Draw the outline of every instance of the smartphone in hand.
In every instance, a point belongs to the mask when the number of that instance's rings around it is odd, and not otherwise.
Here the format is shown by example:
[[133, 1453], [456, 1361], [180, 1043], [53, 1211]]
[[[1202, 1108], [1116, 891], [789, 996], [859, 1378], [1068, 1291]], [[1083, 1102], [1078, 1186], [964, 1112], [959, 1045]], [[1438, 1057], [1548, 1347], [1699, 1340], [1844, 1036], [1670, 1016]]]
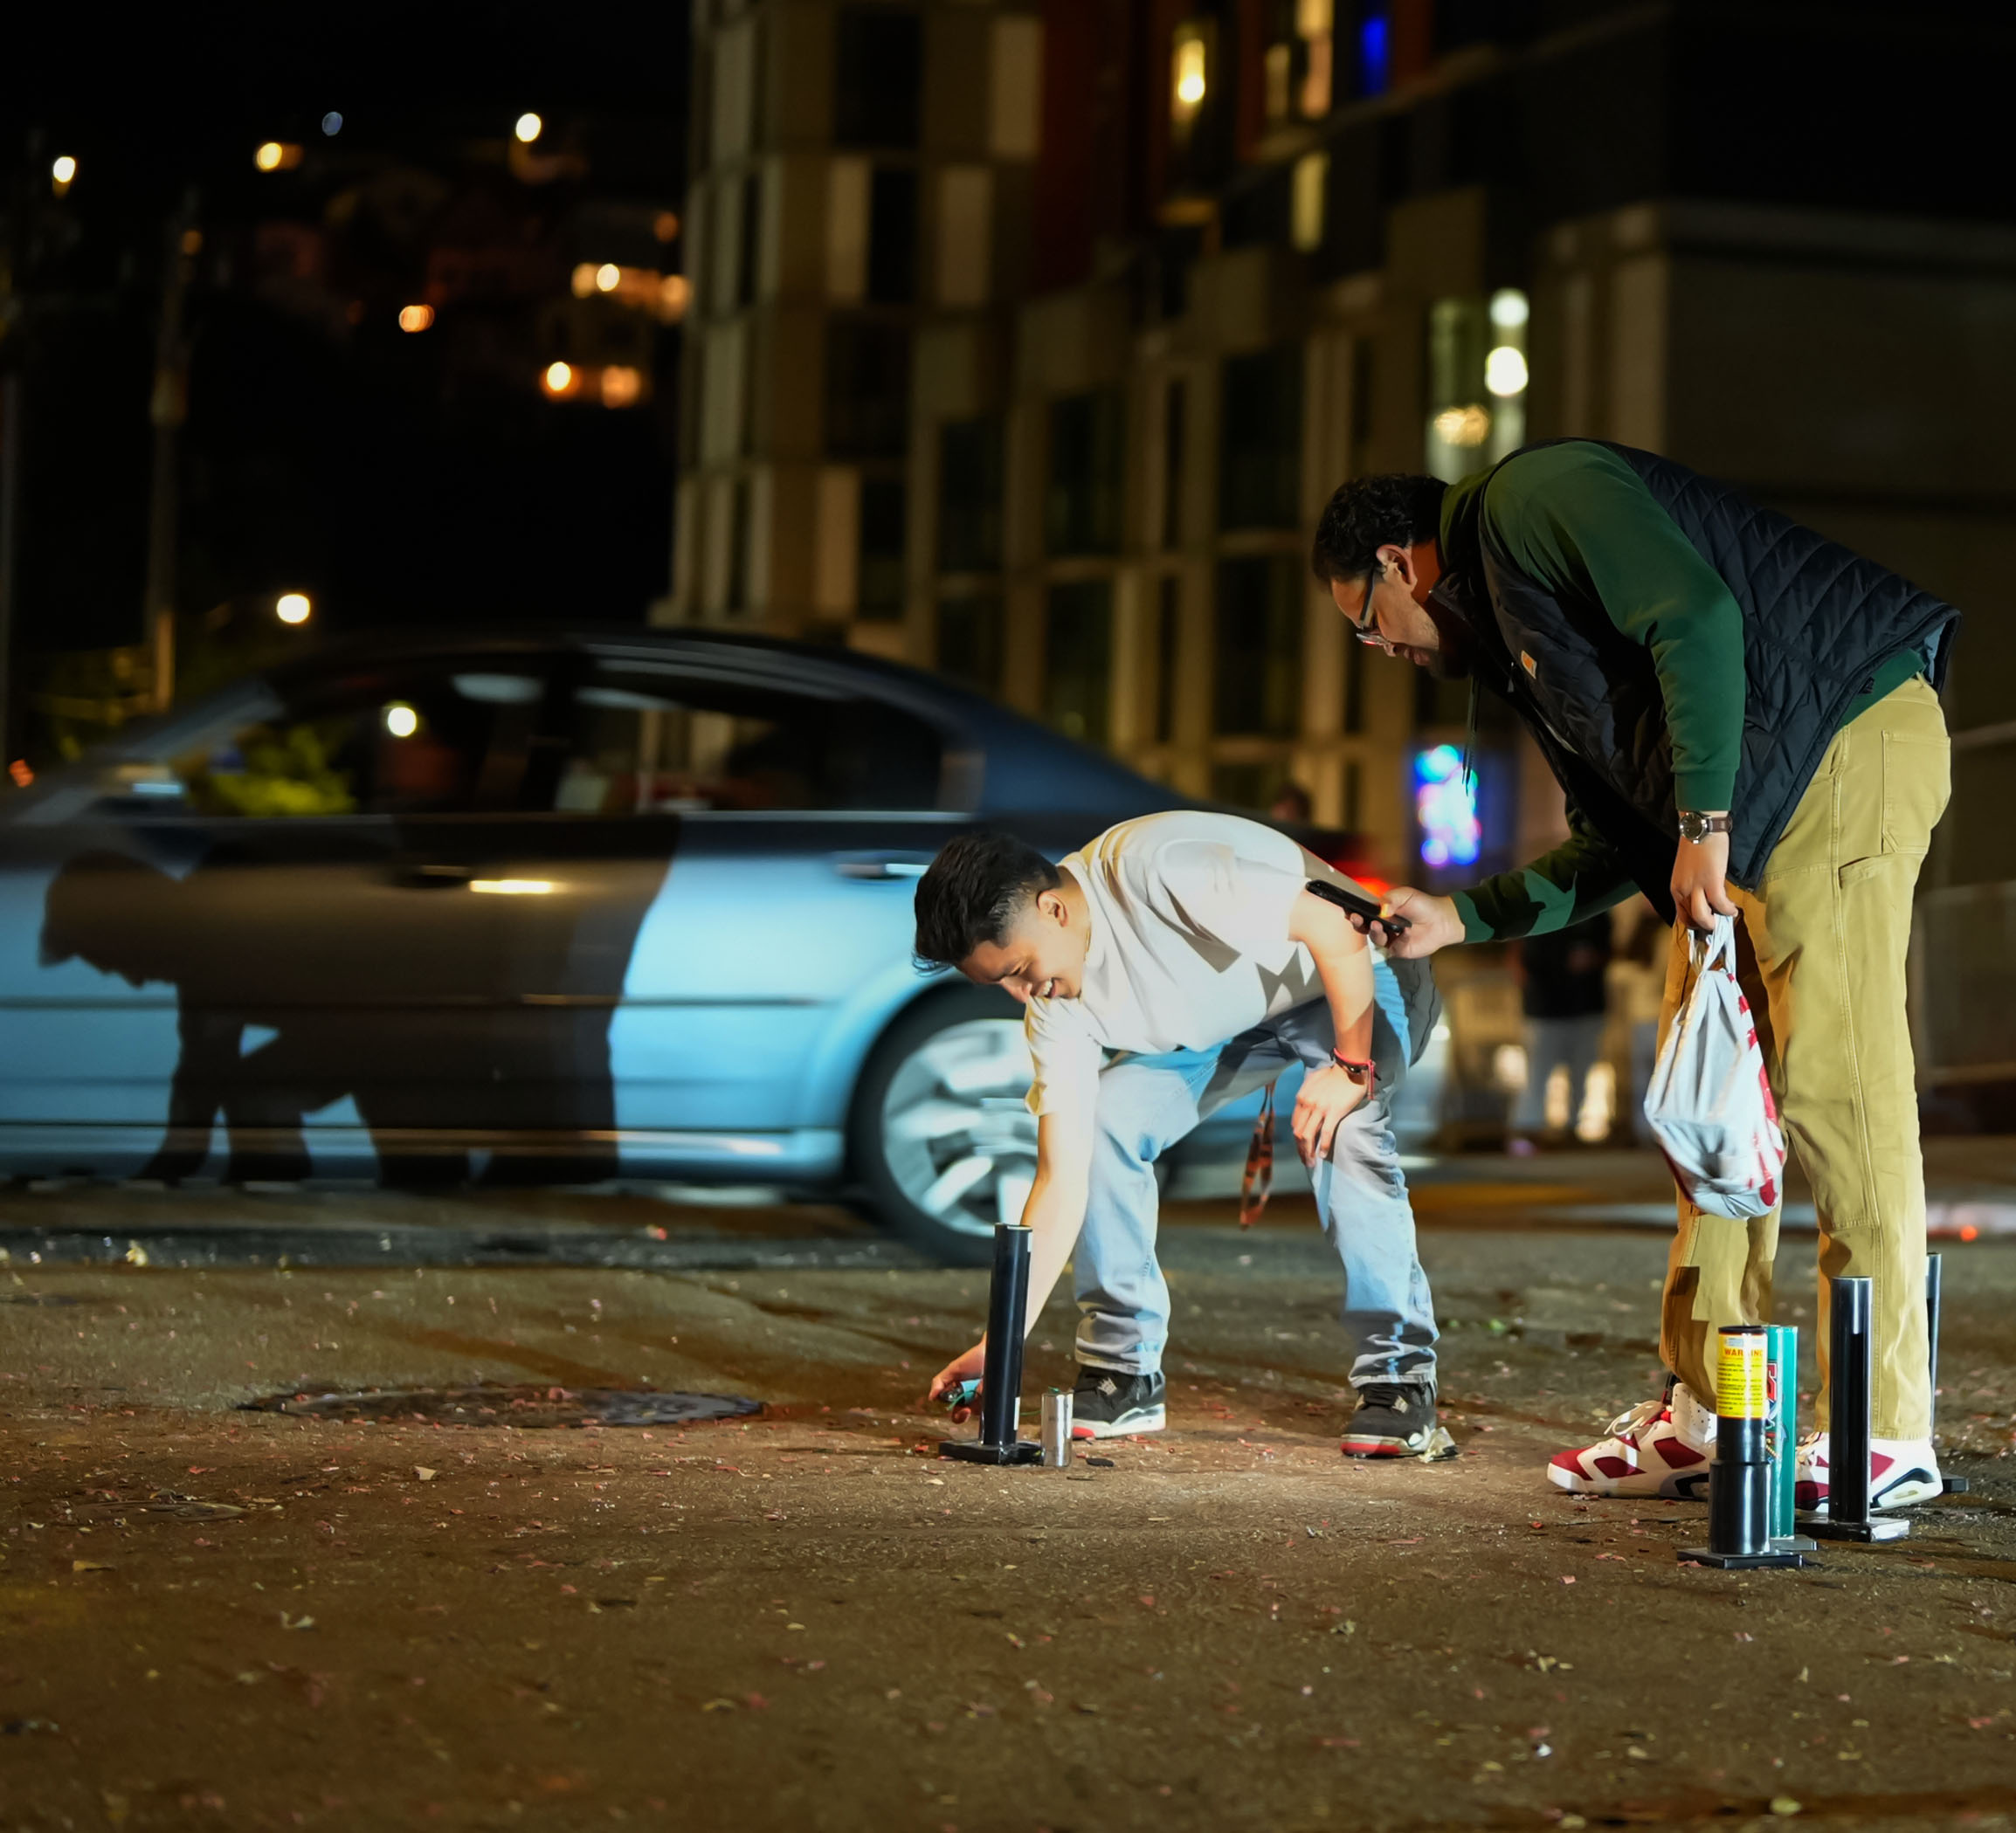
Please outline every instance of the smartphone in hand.
[[1378, 922], [1390, 936], [1398, 936], [1410, 927], [1408, 918], [1383, 914], [1377, 899], [1324, 881], [1309, 880], [1305, 886], [1309, 892], [1341, 908], [1367, 923]]

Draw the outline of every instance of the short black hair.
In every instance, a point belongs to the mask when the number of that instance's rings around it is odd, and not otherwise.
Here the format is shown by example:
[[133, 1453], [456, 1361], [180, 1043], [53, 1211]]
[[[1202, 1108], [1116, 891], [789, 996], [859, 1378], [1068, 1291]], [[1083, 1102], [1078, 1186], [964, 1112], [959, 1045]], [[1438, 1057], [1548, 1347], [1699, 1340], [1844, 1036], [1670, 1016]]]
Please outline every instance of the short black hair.
[[942, 849], [918, 884], [915, 899], [916, 925], [914, 948], [920, 967], [957, 966], [984, 943], [1001, 944], [1018, 912], [1030, 899], [1060, 884], [1059, 870], [1041, 852], [1013, 836], [992, 830], [978, 830], [957, 836]]
[[1373, 572], [1377, 548], [1389, 544], [1405, 546], [1440, 537], [1441, 506], [1447, 486], [1437, 479], [1408, 473], [1387, 473], [1350, 479], [1336, 491], [1322, 513], [1312, 548], [1312, 570], [1325, 585], [1333, 580], [1364, 581]]

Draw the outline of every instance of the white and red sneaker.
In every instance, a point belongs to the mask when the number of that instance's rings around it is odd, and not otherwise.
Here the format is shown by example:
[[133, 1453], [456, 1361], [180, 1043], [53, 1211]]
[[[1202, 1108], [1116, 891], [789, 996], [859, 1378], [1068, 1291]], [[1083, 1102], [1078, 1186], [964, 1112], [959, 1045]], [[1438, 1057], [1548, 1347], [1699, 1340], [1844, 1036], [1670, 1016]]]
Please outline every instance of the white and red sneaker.
[[[1944, 1492], [1936, 1451], [1929, 1440], [1870, 1439], [1870, 1506], [1873, 1510], [1909, 1507], [1935, 1499]], [[1797, 1447], [1795, 1502], [1798, 1509], [1811, 1511], [1826, 1504], [1829, 1494], [1828, 1434], [1808, 1434]]]
[[1703, 1498], [1715, 1453], [1716, 1416], [1701, 1404], [1684, 1384], [1674, 1381], [1663, 1398], [1646, 1402], [1612, 1422], [1605, 1438], [1584, 1449], [1559, 1453], [1550, 1460], [1547, 1475], [1553, 1485], [1577, 1494], [1680, 1499]]

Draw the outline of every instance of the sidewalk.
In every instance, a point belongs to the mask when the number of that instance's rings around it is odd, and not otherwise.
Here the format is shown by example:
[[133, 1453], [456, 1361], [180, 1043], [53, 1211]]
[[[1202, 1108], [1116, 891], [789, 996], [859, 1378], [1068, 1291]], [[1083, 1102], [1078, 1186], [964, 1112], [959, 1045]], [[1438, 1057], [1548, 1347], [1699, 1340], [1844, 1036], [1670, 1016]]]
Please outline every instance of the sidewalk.
[[[1519, 1158], [1502, 1154], [1461, 1154], [1405, 1160], [1417, 1217], [1424, 1226], [1624, 1226], [1670, 1230], [1674, 1216], [1673, 1182], [1656, 1151], [1576, 1148]], [[1939, 1137], [1925, 1140], [1929, 1233], [1935, 1238], [1966, 1241], [2016, 1234], [2016, 1137]], [[1223, 1197], [1237, 1193], [1238, 1171], [1200, 1168], [1186, 1175], [1168, 1217], [1174, 1223], [1216, 1218]], [[1795, 1157], [1790, 1161], [1782, 1227], [1789, 1232], [1811, 1231], [1818, 1225], [1809, 1189]], [[1283, 1167], [1277, 1202], [1268, 1211], [1268, 1223], [1306, 1223], [1308, 1202], [1298, 1165]]]
[[[1909, 1540], [1882, 1549], [1830, 1546], [1809, 1571], [1723, 1575], [1675, 1560], [1703, 1531], [1699, 1503], [1593, 1503], [1550, 1488], [1545, 1460], [1656, 1387], [1651, 1354], [1665, 1245], [1651, 1229], [1510, 1225], [1482, 1203], [1423, 1234], [1442, 1321], [1442, 1403], [1461, 1455], [1433, 1467], [1344, 1461], [1335, 1263], [1315, 1229], [1180, 1229], [1167, 1242], [1175, 1303], [1167, 1433], [1090, 1446], [1068, 1471], [994, 1471], [937, 1457], [944, 1416], [921, 1399], [928, 1373], [979, 1327], [984, 1273], [895, 1267], [689, 1273], [597, 1269], [0, 1267], [0, 1451], [10, 1500], [0, 1542], [0, 1788], [6, 1826], [584, 1832], [620, 1824], [711, 1833], [1384, 1833], [1798, 1824], [1841, 1833], [2006, 1823], [2015, 1809], [2016, 1366], [2005, 1322], [2016, 1293], [2016, 1244], [1989, 1240], [1949, 1251], [1943, 1451], [1974, 1488], [1919, 1512]], [[764, 1413], [692, 1426], [519, 1430], [503, 1399], [596, 1388], [749, 1396]], [[255, 1396], [491, 1384], [492, 1413], [314, 1416], [237, 1408]], [[1069, 1381], [1073, 1307], [1055, 1299], [1033, 1334], [1025, 1393]], [[1429, 1182], [1434, 1201], [1548, 1184], [1502, 1175]]]

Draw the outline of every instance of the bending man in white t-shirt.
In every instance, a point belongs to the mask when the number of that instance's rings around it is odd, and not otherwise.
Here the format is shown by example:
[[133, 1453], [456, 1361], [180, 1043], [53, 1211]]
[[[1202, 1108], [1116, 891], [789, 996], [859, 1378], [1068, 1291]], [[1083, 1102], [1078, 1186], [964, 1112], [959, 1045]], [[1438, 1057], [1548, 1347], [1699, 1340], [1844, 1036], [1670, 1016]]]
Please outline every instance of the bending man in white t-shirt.
[[[919, 959], [954, 966], [977, 984], [1003, 986], [1022, 1003], [1036, 1075], [1029, 1103], [1039, 1117], [1039, 1166], [1023, 1218], [1033, 1231], [1028, 1315], [1032, 1326], [1070, 1258], [1080, 1310], [1074, 1415], [1078, 1436], [1101, 1437], [1162, 1428], [1170, 1296], [1156, 1258], [1156, 1158], [1212, 1112], [1301, 1067], [1293, 1130], [1345, 1276], [1343, 1320], [1353, 1343], [1350, 1375], [1358, 1402], [1342, 1448], [1354, 1457], [1438, 1455], [1450, 1445], [1436, 1422], [1433, 1310], [1390, 1120], [1391, 1095], [1434, 1024], [1439, 1001], [1421, 962], [1378, 960], [1341, 909], [1306, 890], [1311, 879], [1352, 885], [1275, 830], [1233, 817], [1179, 810], [1122, 823], [1056, 866], [1025, 843], [998, 833], [973, 832], [947, 844], [919, 884], [915, 902]], [[984, 1347], [977, 1344], [935, 1378], [933, 1397], [981, 1374]]]

